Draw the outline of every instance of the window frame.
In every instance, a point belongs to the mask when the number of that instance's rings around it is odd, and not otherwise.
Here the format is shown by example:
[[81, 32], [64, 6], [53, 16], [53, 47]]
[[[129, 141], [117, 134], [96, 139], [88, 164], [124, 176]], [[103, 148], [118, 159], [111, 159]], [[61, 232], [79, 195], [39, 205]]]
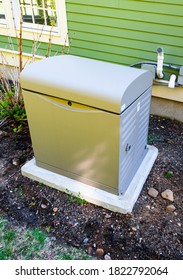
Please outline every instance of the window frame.
[[[57, 27], [45, 26], [31, 23], [23, 22], [22, 28], [23, 32], [22, 37], [23, 39], [34, 40], [38, 37], [40, 42], [48, 42], [51, 34], [51, 39], [52, 43], [62, 45], [69, 46], [68, 33], [67, 21], [66, 10], [66, 5], [65, 0], [55, 0], [56, 7], [57, 23]], [[20, 7], [19, 0], [2, 0], [4, 4], [5, 15], [5, 19], [2, 19], [3, 22], [0, 21], [0, 31], [2, 35], [11, 36], [16, 37], [20, 29]], [[5, 2], [6, 1], [6, 5]]]
[[[50, 32], [51, 29], [53, 33], [57, 33], [58, 31], [57, 32], [58, 27], [56, 26], [51, 27], [47, 25], [45, 25], [39, 24], [41, 25], [34, 23], [25, 22], [23, 23], [25, 28], [29, 29], [33, 30], [31, 29], [35, 30], [40, 29], [38, 30], [42, 29], [42, 26], [45, 26], [45, 31]], [[55, 0], [55, 8], [57, 20], [59, 17], [59, 15], [56, 4], [59, 5], [56, 3], [60, 1]], [[32, 7], [31, 8], [32, 10]], [[58, 20], [57, 21], [58, 23]]]
[[[5, 18], [4, 19], [0, 18], [0, 28], [2, 24], [3, 27], [4, 26], [6, 26], [6, 13], [5, 4], [4, 6], [4, 10]], [[4, 1], [2, 0], [2, 4], [4, 4]]]

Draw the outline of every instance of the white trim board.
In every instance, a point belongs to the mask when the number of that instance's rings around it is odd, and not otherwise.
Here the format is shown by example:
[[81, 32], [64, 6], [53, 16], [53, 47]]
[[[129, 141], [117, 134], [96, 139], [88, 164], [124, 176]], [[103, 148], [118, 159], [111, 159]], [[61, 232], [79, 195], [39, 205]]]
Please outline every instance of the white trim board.
[[145, 182], [158, 155], [158, 150], [153, 146], [148, 146], [148, 151], [144, 159], [136, 173], [125, 194], [122, 196], [115, 195], [105, 191], [101, 190], [66, 177], [47, 170], [43, 168], [37, 166], [34, 158], [25, 164], [21, 169], [22, 175], [59, 190], [68, 193], [68, 191], [74, 195], [82, 198], [89, 202], [108, 209], [112, 211], [121, 213], [125, 214], [132, 211], [135, 204], [139, 196]]

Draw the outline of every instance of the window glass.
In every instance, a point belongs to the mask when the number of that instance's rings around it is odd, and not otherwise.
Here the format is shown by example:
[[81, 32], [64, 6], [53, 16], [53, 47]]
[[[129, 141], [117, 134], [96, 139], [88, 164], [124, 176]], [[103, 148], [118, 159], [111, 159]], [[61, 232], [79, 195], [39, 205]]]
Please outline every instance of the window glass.
[[2, 2], [2, 0], [0, 0], [0, 19], [5, 19], [4, 5]]
[[35, 24], [39, 24], [47, 26], [57, 26], [56, 9], [55, 0], [19, 0], [21, 9], [22, 11], [23, 18], [23, 22], [26, 22]]

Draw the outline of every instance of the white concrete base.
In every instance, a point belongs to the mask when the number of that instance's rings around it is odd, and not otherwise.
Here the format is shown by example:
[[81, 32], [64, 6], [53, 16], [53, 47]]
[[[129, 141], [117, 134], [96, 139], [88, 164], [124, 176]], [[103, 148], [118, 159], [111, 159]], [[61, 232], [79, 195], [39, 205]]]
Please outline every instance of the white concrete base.
[[110, 193], [79, 182], [75, 180], [66, 177], [36, 166], [34, 158], [23, 166], [21, 170], [23, 175], [29, 178], [54, 188], [68, 193], [68, 191], [74, 195], [84, 199], [89, 202], [108, 209], [112, 211], [119, 212], [124, 214], [132, 211], [134, 205], [137, 200], [139, 195], [153, 165], [156, 158], [158, 154], [158, 150], [152, 146], [148, 146], [148, 152], [132, 181], [129, 186], [125, 194], [121, 196], [115, 195]]

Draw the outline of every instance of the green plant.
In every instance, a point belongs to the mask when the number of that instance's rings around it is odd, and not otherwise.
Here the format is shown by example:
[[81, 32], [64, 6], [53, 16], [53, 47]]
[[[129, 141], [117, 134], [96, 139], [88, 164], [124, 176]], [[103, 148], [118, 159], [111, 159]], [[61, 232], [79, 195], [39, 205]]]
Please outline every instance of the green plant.
[[[22, 94], [20, 83], [20, 74], [23, 68], [23, 55], [22, 51], [23, 47], [22, 34], [22, 15], [20, 18], [20, 30], [19, 35], [16, 33], [17, 46], [18, 50], [18, 66], [10, 67], [7, 61], [2, 52], [1, 51], [1, 56], [3, 64], [2, 70], [0, 72], [0, 90], [1, 88], [0, 97], [0, 120], [5, 119], [13, 122], [14, 126], [13, 132], [19, 132], [22, 128], [25, 123], [26, 119], [26, 114]], [[16, 63], [16, 56], [14, 60]]]
[[33, 229], [29, 229], [24, 232], [22, 232], [17, 228], [11, 225], [8, 221], [1, 218], [0, 219], [0, 241], [1, 239], [0, 248], [0, 260], [16, 259], [20, 258], [21, 259], [29, 259], [37, 257], [40, 257], [40, 253], [41, 251], [44, 247], [47, 236], [45, 233], [37, 228]]
[[167, 143], [169, 144], [173, 144], [173, 140], [169, 139], [167, 139]]
[[3, 219], [1, 219], [0, 222], [0, 260], [4, 260], [11, 259], [11, 257], [13, 254], [15, 242], [16, 232], [15, 230], [10, 228], [8, 225], [7, 221]]
[[174, 174], [172, 173], [174, 172], [169, 170], [164, 173], [166, 174], [164, 174], [167, 179], [168, 179], [172, 178]]
[[22, 255], [23, 259], [27, 259], [26, 260], [30, 259], [34, 256], [38, 257], [39, 256], [39, 252], [44, 248], [45, 242], [47, 235], [43, 232], [37, 228], [29, 230], [28, 229], [25, 233], [23, 242], [20, 245], [18, 249], [18, 254], [21, 255]]
[[154, 134], [148, 134], [148, 144], [151, 145], [153, 144]]
[[156, 138], [154, 134], [148, 134], [148, 144], [151, 145], [152, 145], [154, 141], [159, 142], [164, 142], [164, 139], [158, 138]]
[[81, 193], [79, 192], [76, 197], [72, 192], [67, 189], [66, 188], [66, 193], [69, 195], [68, 200], [73, 203], [75, 203], [75, 202], [79, 204], [82, 204], [86, 203], [86, 200], [82, 198], [81, 197]]
[[[48, 260], [46, 259], [67, 260], [84, 260], [91, 259], [91, 257], [85, 253], [82, 249], [78, 249], [71, 247], [66, 247], [59, 244], [59, 245], [54, 242], [54, 247], [51, 240], [48, 236], [47, 233], [41, 230], [37, 228], [30, 229], [18, 228], [14, 226], [7, 220], [0, 217], [0, 260], [16, 260], [43, 259]], [[47, 232], [51, 229], [47, 227]]]
[[14, 132], [18, 132], [22, 127], [24, 124], [26, 120], [26, 113], [25, 111], [23, 99], [21, 95], [17, 93], [17, 91], [14, 85], [10, 84], [10, 82], [1, 71], [0, 76], [1, 87], [0, 100], [0, 120], [5, 119], [11, 120], [15, 125], [16, 123], [15, 127]]
[[67, 249], [63, 252], [58, 254], [59, 255], [56, 255], [55, 259], [58, 260], [89, 260], [92, 258], [84, 252], [85, 251], [81, 249], [69, 248]]

